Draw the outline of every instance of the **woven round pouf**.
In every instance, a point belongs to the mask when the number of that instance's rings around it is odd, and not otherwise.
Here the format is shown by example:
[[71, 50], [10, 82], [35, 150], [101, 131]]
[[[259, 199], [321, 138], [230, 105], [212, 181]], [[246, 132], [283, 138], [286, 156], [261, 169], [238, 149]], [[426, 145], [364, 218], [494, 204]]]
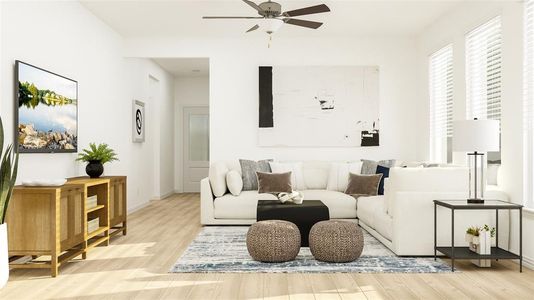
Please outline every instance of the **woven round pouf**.
[[297, 226], [291, 222], [279, 220], [270, 220], [266, 221], [260, 221], [251, 225], [248, 231], [246, 240], [248, 252], [254, 260], [264, 262], [283, 262], [293, 260], [299, 253], [301, 242], [300, 232]]
[[350, 262], [359, 258], [363, 250], [364, 243], [363, 232], [356, 222], [329, 220], [316, 223], [312, 228], [309, 235], [309, 241], [310, 251], [317, 260], [328, 262]]

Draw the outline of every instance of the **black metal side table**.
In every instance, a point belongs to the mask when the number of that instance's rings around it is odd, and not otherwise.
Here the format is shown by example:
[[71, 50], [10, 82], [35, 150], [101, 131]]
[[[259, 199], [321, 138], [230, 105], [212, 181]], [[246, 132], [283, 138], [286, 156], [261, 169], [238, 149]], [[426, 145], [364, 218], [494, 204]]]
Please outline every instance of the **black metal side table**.
[[[438, 251], [451, 259], [451, 268], [454, 273], [454, 267], [455, 259], [519, 259], [520, 272], [522, 272], [522, 208], [524, 206], [498, 200], [485, 200], [485, 202], [480, 204], [468, 203], [467, 200], [434, 200], [434, 257], [436, 260]], [[478, 254], [470, 250], [469, 247], [455, 247], [454, 240], [454, 230], [455, 226], [454, 219], [456, 210], [496, 210], [496, 247], [491, 247], [491, 254], [485, 255]], [[499, 214], [499, 210], [519, 210], [519, 255], [513, 253], [498, 247], [499, 227], [498, 218]], [[451, 247], [437, 246], [437, 206], [440, 206], [451, 209]]]

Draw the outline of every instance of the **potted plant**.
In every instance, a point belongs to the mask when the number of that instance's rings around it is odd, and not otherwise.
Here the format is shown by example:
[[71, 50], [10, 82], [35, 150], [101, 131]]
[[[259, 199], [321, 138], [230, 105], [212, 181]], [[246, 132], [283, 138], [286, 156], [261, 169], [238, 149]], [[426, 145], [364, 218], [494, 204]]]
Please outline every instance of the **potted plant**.
[[4, 287], [8, 280], [9, 276], [9, 271], [7, 229], [7, 225], [5, 221], [8, 205], [11, 198], [13, 188], [17, 177], [18, 161], [19, 156], [18, 151], [12, 144], [8, 145], [5, 151], [3, 151], [4, 139], [4, 132], [1, 117], [0, 120], [0, 289]]
[[94, 142], [89, 144], [89, 149], [83, 149], [83, 153], [79, 153], [76, 161], [80, 161], [87, 162], [86, 173], [92, 178], [97, 178], [102, 175], [104, 170], [103, 165], [106, 163], [118, 160], [117, 156], [114, 150], [110, 148], [106, 143], [102, 143], [97, 146]]

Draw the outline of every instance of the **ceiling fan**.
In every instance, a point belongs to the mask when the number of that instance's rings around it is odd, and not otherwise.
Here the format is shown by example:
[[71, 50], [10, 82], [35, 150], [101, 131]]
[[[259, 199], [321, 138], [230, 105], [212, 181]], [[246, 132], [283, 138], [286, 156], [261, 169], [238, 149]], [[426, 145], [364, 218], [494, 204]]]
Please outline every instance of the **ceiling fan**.
[[[247, 4], [256, 10], [260, 17], [232, 16], [204, 16], [203, 19], [262, 19], [262, 23], [265, 23], [265, 31], [269, 34], [271, 34], [280, 28], [285, 23], [298, 26], [314, 29], [318, 28], [324, 23], [299, 19], [295, 19], [292, 17], [314, 14], [328, 12], [331, 10], [324, 4], [283, 12], [282, 11], [282, 6], [276, 2], [269, 1], [258, 4], [248, 0], [242, 0]], [[248, 30], [246, 32], [254, 31], [260, 28], [260, 25], [256, 24]]]

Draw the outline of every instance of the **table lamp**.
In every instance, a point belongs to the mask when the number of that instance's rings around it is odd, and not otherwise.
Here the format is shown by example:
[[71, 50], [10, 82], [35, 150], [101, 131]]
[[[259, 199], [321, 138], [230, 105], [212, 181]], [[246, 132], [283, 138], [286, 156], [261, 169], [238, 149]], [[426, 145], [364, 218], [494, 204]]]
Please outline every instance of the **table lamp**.
[[484, 203], [484, 190], [485, 186], [484, 173], [485, 164], [484, 159], [485, 152], [494, 151], [499, 151], [500, 147], [499, 134], [499, 126], [500, 124], [498, 120], [479, 120], [476, 118], [473, 120], [468, 120], [454, 121], [453, 126], [453, 151], [457, 151], [468, 152], [469, 164], [470, 168], [469, 175], [469, 196], [468, 203]]

